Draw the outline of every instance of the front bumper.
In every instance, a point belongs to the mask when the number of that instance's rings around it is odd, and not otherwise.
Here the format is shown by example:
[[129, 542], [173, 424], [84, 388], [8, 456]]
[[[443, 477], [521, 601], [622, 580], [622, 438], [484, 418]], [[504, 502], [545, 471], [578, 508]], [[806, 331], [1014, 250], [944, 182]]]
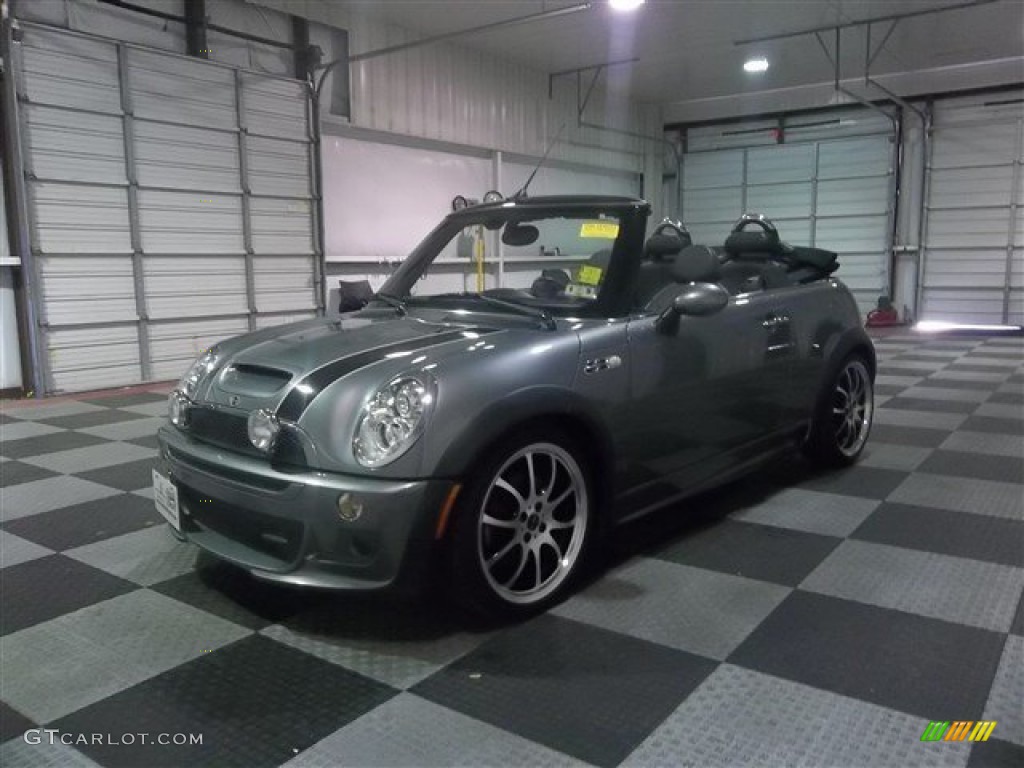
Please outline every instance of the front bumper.
[[[434, 530], [439, 510], [452, 483], [442, 480], [395, 481], [306, 470], [284, 471], [271, 467], [266, 461], [234, 453], [194, 439], [167, 424], [159, 430], [160, 453], [159, 467], [178, 487], [183, 537], [214, 556], [246, 568], [257, 578], [296, 585], [341, 589], [373, 590], [420, 583], [435, 550]], [[356, 521], [346, 522], [339, 516], [337, 500], [347, 492], [362, 506], [362, 513]]]

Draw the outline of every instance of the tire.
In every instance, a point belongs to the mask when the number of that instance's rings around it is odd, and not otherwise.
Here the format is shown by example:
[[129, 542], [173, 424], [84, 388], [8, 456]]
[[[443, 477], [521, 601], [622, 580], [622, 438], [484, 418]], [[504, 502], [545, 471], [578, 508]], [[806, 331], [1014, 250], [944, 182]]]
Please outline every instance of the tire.
[[857, 461], [866, 444], [873, 420], [874, 404], [873, 380], [868, 363], [863, 356], [855, 354], [846, 358], [835, 373], [817, 406], [808, 435], [803, 447], [804, 453], [812, 463], [824, 467], [842, 467], [851, 465]]
[[585, 455], [568, 433], [555, 429], [531, 429], [517, 433], [486, 454], [473, 469], [457, 505], [452, 534], [450, 558], [452, 594], [458, 604], [474, 616], [488, 620], [525, 618], [549, 607], [569, 592], [579, 577], [596, 529], [594, 488]]

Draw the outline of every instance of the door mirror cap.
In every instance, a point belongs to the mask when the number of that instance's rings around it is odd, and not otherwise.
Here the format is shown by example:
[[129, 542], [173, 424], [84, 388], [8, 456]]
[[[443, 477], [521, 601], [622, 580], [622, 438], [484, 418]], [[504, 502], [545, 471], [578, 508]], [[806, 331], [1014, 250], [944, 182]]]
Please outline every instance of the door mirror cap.
[[730, 295], [721, 285], [714, 283], [697, 282], [686, 285], [683, 289], [673, 300], [672, 309], [677, 315], [702, 316], [714, 314], [720, 311], [728, 305]]

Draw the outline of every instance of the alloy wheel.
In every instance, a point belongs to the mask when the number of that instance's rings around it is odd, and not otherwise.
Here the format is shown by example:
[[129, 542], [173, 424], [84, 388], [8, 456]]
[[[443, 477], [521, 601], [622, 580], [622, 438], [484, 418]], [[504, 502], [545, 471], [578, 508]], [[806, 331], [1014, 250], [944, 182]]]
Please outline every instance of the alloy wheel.
[[852, 457], [858, 454], [867, 439], [873, 415], [873, 390], [870, 375], [865, 364], [860, 360], [855, 359], [848, 362], [838, 376], [832, 399], [832, 421], [837, 449], [846, 457]]

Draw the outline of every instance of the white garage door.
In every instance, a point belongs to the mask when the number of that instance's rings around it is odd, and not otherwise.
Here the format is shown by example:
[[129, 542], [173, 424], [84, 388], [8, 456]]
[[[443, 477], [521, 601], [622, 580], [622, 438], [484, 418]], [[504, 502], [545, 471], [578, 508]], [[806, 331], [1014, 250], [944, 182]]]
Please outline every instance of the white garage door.
[[1024, 91], [939, 101], [934, 106], [932, 142], [928, 179], [921, 316], [923, 320], [983, 324], [1024, 324], [1024, 217], [1020, 212], [1024, 191], [1021, 166], [1024, 149]]
[[894, 141], [889, 121], [876, 113], [844, 110], [838, 113], [793, 118], [783, 127], [786, 143], [776, 144], [777, 121], [702, 127], [688, 130], [683, 166], [682, 218], [696, 242], [720, 246], [735, 221], [745, 212], [761, 213], [774, 221], [784, 240], [795, 245], [812, 245], [839, 252], [841, 266], [838, 276], [852, 289], [864, 313], [875, 306], [879, 296], [890, 292], [889, 259], [892, 224]]
[[43, 330], [49, 370], [45, 372], [48, 392], [71, 391], [177, 378], [198, 351], [227, 336], [313, 314], [316, 310], [318, 269], [307, 95], [302, 83], [179, 56], [26, 24], [17, 64], [32, 246], [37, 258]]

